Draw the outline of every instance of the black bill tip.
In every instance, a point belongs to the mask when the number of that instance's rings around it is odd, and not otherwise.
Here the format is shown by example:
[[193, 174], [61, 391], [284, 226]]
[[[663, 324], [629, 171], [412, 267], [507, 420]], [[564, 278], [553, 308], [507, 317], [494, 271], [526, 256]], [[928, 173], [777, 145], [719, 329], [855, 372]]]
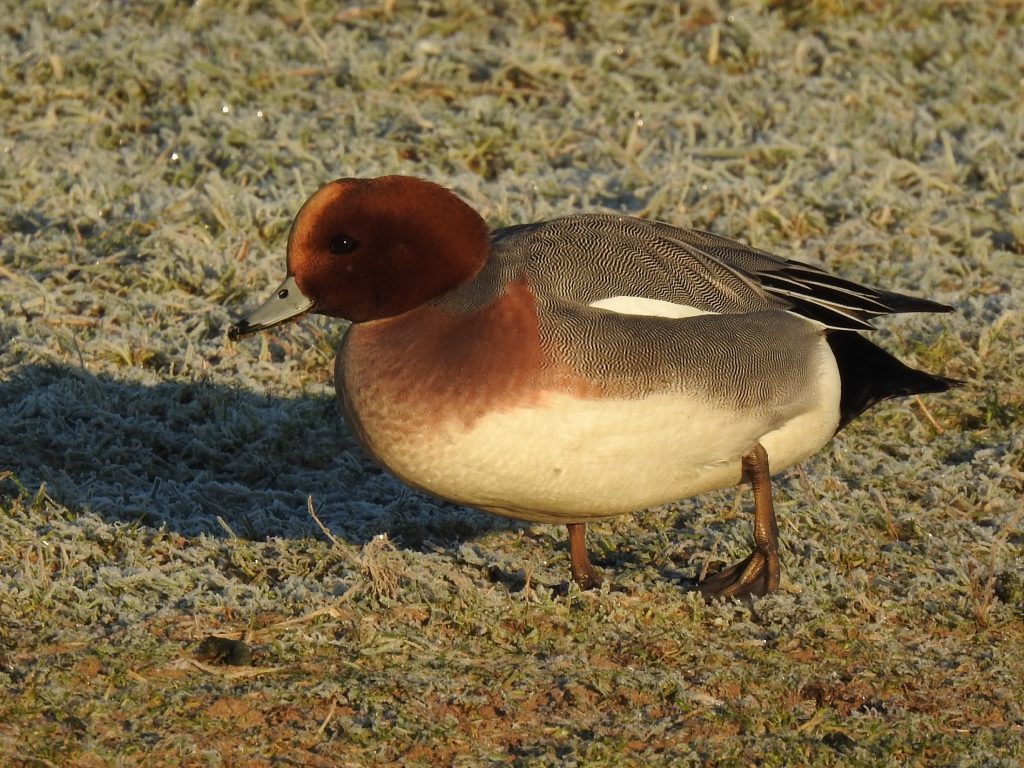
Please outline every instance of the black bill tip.
[[227, 332], [228, 339], [233, 342], [240, 340], [243, 337], [252, 333], [256, 332], [257, 329], [253, 328], [244, 320], [243, 320], [230, 326]]

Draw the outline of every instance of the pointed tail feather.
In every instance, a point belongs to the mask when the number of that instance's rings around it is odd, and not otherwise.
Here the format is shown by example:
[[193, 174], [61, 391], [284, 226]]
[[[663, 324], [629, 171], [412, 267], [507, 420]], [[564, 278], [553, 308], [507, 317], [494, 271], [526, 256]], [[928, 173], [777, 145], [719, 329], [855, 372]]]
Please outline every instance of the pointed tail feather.
[[867, 409], [885, 399], [927, 393], [943, 392], [962, 382], [909, 367], [859, 334], [847, 330], [828, 333], [827, 339], [837, 361], [841, 381], [840, 424], [837, 431]]

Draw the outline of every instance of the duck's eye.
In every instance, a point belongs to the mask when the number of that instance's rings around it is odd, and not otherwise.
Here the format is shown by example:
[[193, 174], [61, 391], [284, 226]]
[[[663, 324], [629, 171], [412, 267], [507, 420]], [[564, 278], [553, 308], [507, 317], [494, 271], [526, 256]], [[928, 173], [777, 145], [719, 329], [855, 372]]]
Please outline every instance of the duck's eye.
[[332, 254], [339, 255], [348, 254], [354, 251], [359, 245], [358, 241], [351, 237], [344, 235], [340, 235], [331, 239], [328, 244], [328, 248]]

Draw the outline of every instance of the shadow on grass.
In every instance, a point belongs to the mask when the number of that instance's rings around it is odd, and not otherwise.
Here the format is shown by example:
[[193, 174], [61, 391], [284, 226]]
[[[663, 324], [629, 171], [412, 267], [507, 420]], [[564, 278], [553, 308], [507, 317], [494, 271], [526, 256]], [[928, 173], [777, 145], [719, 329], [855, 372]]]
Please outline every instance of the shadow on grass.
[[377, 466], [359, 449], [344, 426], [333, 396], [273, 397], [208, 382], [166, 382], [150, 385], [118, 380], [79, 369], [27, 364], [0, 385], [0, 471], [10, 471], [14, 477], [0, 483], [0, 498], [18, 493], [18, 483], [33, 494], [44, 483], [49, 496], [75, 513], [92, 512], [109, 522], [139, 523], [188, 535], [227, 536], [222, 520], [238, 536], [250, 538], [321, 536], [307, 511], [307, 497], [312, 495], [319, 517], [336, 536], [358, 545], [385, 531], [405, 547], [457, 546], [461, 541], [496, 530], [522, 527], [513, 522], [441, 502], [409, 490]]

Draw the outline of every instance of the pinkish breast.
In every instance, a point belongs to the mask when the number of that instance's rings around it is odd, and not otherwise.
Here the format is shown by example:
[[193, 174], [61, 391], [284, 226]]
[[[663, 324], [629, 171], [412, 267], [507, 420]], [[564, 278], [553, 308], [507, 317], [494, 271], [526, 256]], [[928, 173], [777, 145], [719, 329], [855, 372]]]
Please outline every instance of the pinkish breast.
[[337, 393], [351, 427], [369, 449], [380, 458], [389, 453], [389, 442], [426, 439], [442, 431], [469, 429], [485, 414], [535, 403], [546, 391], [583, 392], [589, 389], [581, 379], [550, 360], [542, 349], [535, 302], [526, 283], [511, 283], [501, 298], [479, 311], [460, 315], [427, 305], [395, 317], [351, 326], [339, 350], [336, 367]]

